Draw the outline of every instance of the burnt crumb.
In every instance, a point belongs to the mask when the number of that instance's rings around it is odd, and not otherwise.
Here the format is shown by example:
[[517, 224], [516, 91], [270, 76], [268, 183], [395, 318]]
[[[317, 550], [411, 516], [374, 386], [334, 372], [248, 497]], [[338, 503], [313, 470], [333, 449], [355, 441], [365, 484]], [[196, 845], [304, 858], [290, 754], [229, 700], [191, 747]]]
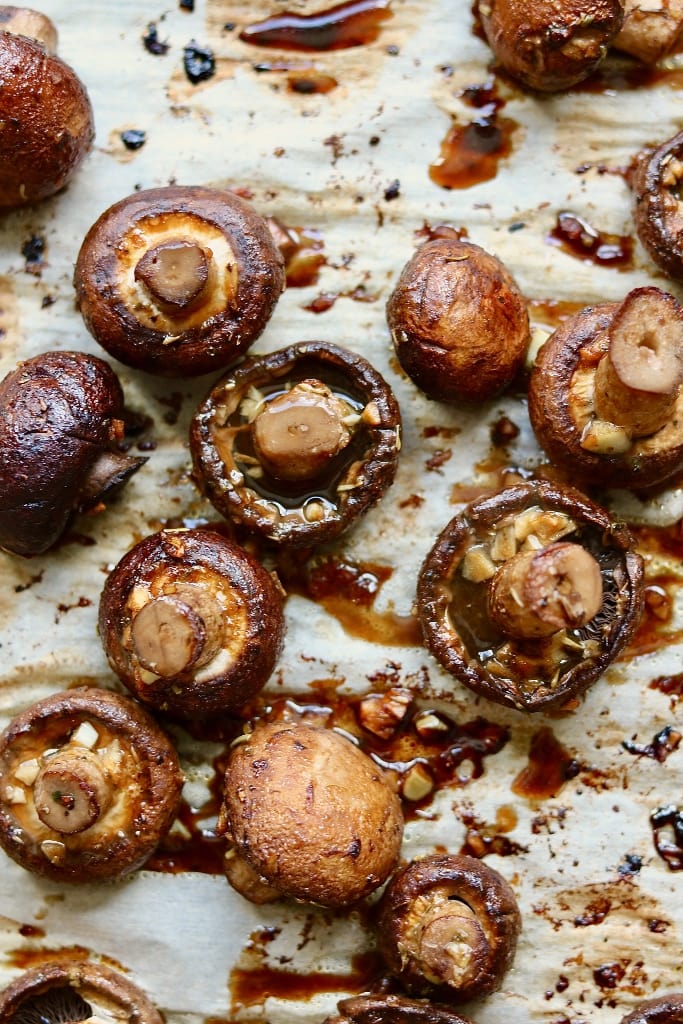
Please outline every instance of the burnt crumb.
[[124, 430], [126, 436], [135, 438], [140, 436], [154, 425], [152, 417], [143, 412], [125, 407], [123, 412]]
[[187, 78], [194, 84], [210, 79], [215, 74], [215, 57], [211, 49], [192, 40], [184, 49], [183, 65]]
[[42, 582], [44, 570], [42, 570], [35, 575], [31, 576], [27, 582], [23, 584], [17, 584], [14, 588], [14, 593], [21, 593], [27, 590], [36, 583]]
[[525, 228], [527, 223], [521, 221], [517, 221], [509, 225], [507, 232], [514, 233]]
[[399, 197], [400, 193], [400, 181], [395, 178], [384, 191], [384, 199], [387, 201], [391, 201]]
[[623, 863], [618, 866], [618, 874], [622, 877], [629, 877], [640, 872], [642, 865], [642, 858], [635, 854], [626, 854]]
[[189, 12], [193, 12], [195, 8], [195, 4], [194, 0], [179, 0], [179, 9], [185, 11]]
[[376, 135], [374, 135], [370, 137], [369, 141], [369, 145], [374, 147], [378, 145], [381, 141], [380, 136]]
[[437, 449], [431, 457], [425, 461], [425, 468], [429, 471], [439, 471], [443, 466], [447, 462], [452, 458], [452, 449]]
[[600, 924], [605, 920], [612, 906], [611, 901], [606, 897], [600, 897], [589, 903], [583, 914], [576, 916], [573, 920], [574, 927], [587, 927]]
[[120, 133], [120, 138], [126, 149], [133, 151], [140, 149], [146, 143], [146, 134], [144, 131], [136, 129], [129, 129]]
[[56, 297], [48, 294], [44, 296], [41, 302], [41, 309], [47, 308], [53, 305], [56, 301]]
[[146, 50], [153, 55], [163, 55], [167, 54], [170, 48], [170, 44], [167, 40], [163, 41], [159, 38], [157, 27], [155, 23], [149, 23], [147, 27], [147, 32], [142, 38], [143, 44]]
[[141, 440], [141, 441], [137, 443], [136, 447], [139, 451], [143, 452], [156, 450], [157, 446], [157, 442], [151, 439]]
[[176, 425], [181, 411], [183, 401], [183, 397], [182, 393], [176, 391], [166, 396], [157, 396], [157, 400], [161, 405], [166, 406], [169, 410], [163, 414], [164, 422], [170, 425]]
[[600, 966], [593, 971], [593, 977], [596, 984], [603, 989], [615, 989], [623, 979], [626, 972], [624, 966], [620, 963], [615, 961]]
[[676, 729], [672, 724], [656, 733], [649, 744], [642, 745], [631, 741], [622, 741], [622, 747], [630, 754], [652, 758], [660, 763], [664, 762], [670, 754], [676, 751], [680, 745], [683, 734]]
[[388, 54], [386, 55], [395, 56], [399, 55], [400, 51], [399, 47], [395, 44], [390, 44], [385, 47], [385, 52]]
[[569, 979], [565, 976], [559, 974], [558, 980], [555, 986], [555, 992], [560, 993], [565, 992], [569, 985]]
[[670, 925], [670, 922], [659, 919], [650, 919], [648, 922], [648, 928], [650, 932], [657, 934], [665, 933]]
[[71, 604], [59, 603], [57, 606], [57, 613], [54, 621], [57, 623], [63, 615], [73, 609], [90, 607], [92, 605], [92, 601], [88, 597], [81, 596], [75, 603]]
[[332, 165], [336, 164], [337, 161], [344, 153], [342, 138], [338, 135], [335, 134], [324, 140], [323, 144], [332, 150]]
[[420, 508], [424, 503], [425, 499], [423, 496], [416, 494], [411, 494], [410, 496], [399, 503], [399, 508]]
[[32, 274], [35, 276], [40, 276], [44, 265], [43, 257], [46, 249], [46, 243], [44, 238], [38, 235], [34, 235], [22, 245], [21, 252], [26, 261], [24, 269], [26, 273]]
[[236, 27], [236, 23], [232, 22], [226, 22], [223, 26], [223, 30], [228, 32], [233, 31]]
[[520, 432], [519, 428], [508, 416], [502, 416], [491, 426], [491, 438], [492, 444], [496, 447], [504, 447], [516, 439]]

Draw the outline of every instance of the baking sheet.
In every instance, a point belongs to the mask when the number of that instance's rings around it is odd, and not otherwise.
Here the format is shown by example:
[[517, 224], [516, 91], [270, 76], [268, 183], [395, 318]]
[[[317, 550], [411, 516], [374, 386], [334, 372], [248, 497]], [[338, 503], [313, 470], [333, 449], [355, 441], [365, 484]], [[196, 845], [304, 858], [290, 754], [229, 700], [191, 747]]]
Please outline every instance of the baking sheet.
[[[309, 62], [311, 55], [279, 54], [239, 42], [239, 27], [284, 9], [311, 13], [325, 4], [197, 0], [194, 12], [131, 0], [55, 0], [42, 6], [60, 28], [60, 53], [85, 80], [95, 108], [96, 146], [67, 192], [39, 207], [5, 216], [0, 235], [0, 371], [48, 348], [74, 348], [100, 354], [74, 309], [72, 266], [85, 231], [106, 207], [136, 189], [176, 182], [246, 189], [260, 213], [322, 232], [326, 261], [317, 284], [285, 293], [255, 350], [268, 351], [296, 341], [322, 337], [362, 352], [390, 381], [402, 406], [405, 439], [397, 482], [385, 500], [336, 547], [347, 559], [390, 566], [393, 571], [377, 598], [376, 611], [410, 615], [417, 571], [437, 532], [460, 506], [453, 498], [486, 483], [491, 427], [504, 413], [521, 429], [509, 461], [531, 468], [543, 459], [530, 433], [523, 398], [507, 397], [470, 412], [427, 401], [396, 369], [384, 317], [384, 303], [423, 226], [449, 222], [504, 259], [529, 299], [586, 302], [619, 299], [635, 285], [662, 281], [636, 243], [634, 268], [624, 272], [580, 262], [543, 241], [560, 210], [570, 209], [605, 232], [633, 234], [628, 192], [620, 170], [643, 144], [669, 137], [683, 125], [683, 96], [668, 79], [653, 87], [537, 98], [502, 85], [506, 116], [517, 122], [511, 154], [494, 179], [465, 190], [444, 191], [427, 174], [454, 119], [473, 119], [458, 92], [488, 79], [489, 49], [473, 34], [469, 4], [435, 0], [395, 0], [374, 44], [315, 55], [313, 63], [340, 83], [327, 95], [300, 95], [287, 91], [284, 72], [254, 70], [257, 62]], [[287, 641], [270, 691], [303, 694], [317, 680], [337, 680], [340, 692], [373, 691], [382, 675], [413, 689], [426, 706], [443, 706], [460, 722], [480, 714], [510, 728], [510, 740], [479, 778], [437, 793], [428, 816], [407, 825], [404, 858], [462, 846], [468, 813], [489, 824], [511, 806], [518, 822], [508, 835], [521, 852], [486, 859], [514, 885], [525, 923], [514, 966], [499, 994], [464, 1010], [481, 1023], [586, 1020], [613, 1023], [643, 998], [683, 987], [683, 875], [670, 871], [654, 849], [649, 814], [680, 800], [682, 751], [662, 762], [626, 753], [622, 740], [644, 743], [681, 717], [675, 699], [647, 687], [651, 679], [680, 672], [681, 598], [673, 585], [672, 643], [660, 640], [654, 653], [620, 658], [571, 716], [530, 719], [479, 700], [445, 676], [421, 648], [391, 646], [350, 635], [321, 607], [294, 595], [287, 602]], [[322, 1020], [345, 991], [343, 982], [304, 1000], [264, 995], [241, 1003], [235, 997], [235, 964], [352, 976], [352, 958], [372, 941], [358, 914], [336, 915], [285, 904], [255, 907], [238, 897], [220, 876], [142, 872], [118, 884], [64, 888], [33, 878], [3, 856], [0, 866], [0, 984], [48, 953], [77, 947], [115, 962], [145, 989], [173, 1024], [211, 1019]], [[186, 425], [213, 378], [166, 383], [116, 365], [130, 406], [153, 417], [149, 462], [104, 515], [78, 521], [77, 531], [95, 543], [73, 540], [44, 557], [21, 561], [0, 554], [0, 725], [26, 704], [79, 680], [114, 686], [95, 629], [98, 597], [107, 571], [134, 542], [169, 520], [217, 518], [190, 483]], [[511, 783], [527, 762], [530, 740], [546, 724], [583, 767], [555, 797], [534, 803], [511, 793]], [[193, 39], [215, 50], [215, 77], [193, 86], [182, 71], [183, 47]], [[647, 509], [634, 499], [613, 498], [630, 516], [673, 522], [681, 513], [681, 493], [673, 491]], [[47, 241], [40, 274], [27, 273], [21, 246], [34, 235]], [[305, 309], [319, 293], [351, 293], [361, 284], [373, 302], [341, 296], [321, 315]], [[165, 57], [146, 53], [141, 40], [151, 22], [170, 45]], [[119, 133], [129, 127], [146, 131], [146, 144], [135, 153], [124, 150]], [[208, 776], [212, 748], [190, 772], [195, 796]], [[648, 576], [679, 570], [648, 553]], [[446, 448], [452, 454], [440, 468], [428, 469], [429, 459]]]

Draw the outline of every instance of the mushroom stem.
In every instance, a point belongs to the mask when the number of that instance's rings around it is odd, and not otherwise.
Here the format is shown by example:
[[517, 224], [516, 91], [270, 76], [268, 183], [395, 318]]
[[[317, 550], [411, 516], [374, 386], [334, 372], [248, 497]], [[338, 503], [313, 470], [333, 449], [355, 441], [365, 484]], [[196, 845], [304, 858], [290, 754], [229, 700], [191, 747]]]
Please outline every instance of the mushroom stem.
[[7, 6], [0, 8], [0, 30], [33, 39], [43, 45], [48, 54], [55, 54], [58, 40], [57, 31], [52, 21], [42, 13], [28, 8]]
[[50, 828], [62, 834], [76, 834], [90, 827], [98, 821], [111, 803], [112, 790], [95, 753], [88, 749], [65, 747], [49, 759], [36, 778], [33, 789], [35, 810], [41, 821]]
[[609, 348], [596, 369], [594, 402], [598, 416], [602, 419], [622, 426], [634, 437], [644, 437], [655, 433], [669, 421], [683, 380], [683, 311], [673, 296], [654, 287], [634, 289], [622, 302], [608, 330]]
[[102, 498], [117, 488], [123, 486], [126, 482], [148, 459], [141, 457], [134, 457], [113, 451], [103, 450], [96, 460], [90, 467], [82, 482], [79, 497], [80, 504], [88, 504]]
[[416, 954], [425, 973], [433, 974], [436, 982], [460, 986], [468, 981], [474, 972], [483, 952], [486, 953], [488, 944], [480, 923], [471, 908], [461, 900], [450, 899], [445, 902], [439, 901], [434, 908], [422, 918], [419, 945]]
[[170, 315], [186, 313], [202, 295], [208, 283], [210, 266], [206, 251], [197, 243], [180, 238], [163, 242], [147, 251], [141, 258], [135, 268], [134, 276], [146, 289], [160, 308]]
[[502, 564], [489, 583], [488, 602], [490, 618], [505, 633], [522, 638], [549, 636], [558, 630], [579, 628], [591, 620], [601, 608], [603, 588], [600, 568], [595, 558], [579, 544], [568, 542], [557, 542], [539, 551], [522, 551]]
[[176, 587], [173, 593], [164, 594], [151, 600], [140, 609], [132, 623], [131, 636], [135, 655], [144, 668], [164, 678], [169, 678], [194, 666], [200, 666], [209, 662], [220, 648], [223, 635], [223, 622], [221, 609], [213, 598], [199, 585], [185, 584]]

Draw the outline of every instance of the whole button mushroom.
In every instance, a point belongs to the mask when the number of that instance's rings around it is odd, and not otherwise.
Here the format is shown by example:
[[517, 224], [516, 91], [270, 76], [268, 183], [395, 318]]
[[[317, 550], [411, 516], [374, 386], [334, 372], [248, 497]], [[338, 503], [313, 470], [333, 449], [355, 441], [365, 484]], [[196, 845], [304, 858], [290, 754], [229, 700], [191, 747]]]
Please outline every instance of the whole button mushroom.
[[443, 667], [467, 687], [495, 702], [529, 712], [561, 708], [591, 685], [628, 642], [638, 623], [642, 609], [643, 567], [629, 530], [579, 492], [539, 481], [524, 483], [471, 503], [444, 528], [423, 564], [418, 581], [417, 606], [425, 644]]
[[5, 1024], [75, 1024], [82, 1021], [88, 1024], [102, 1024], [106, 1021], [127, 1021], [131, 1024], [163, 1024], [163, 1018], [144, 993], [125, 976], [118, 971], [94, 961], [68, 958], [50, 960], [22, 974], [0, 993], [0, 1018]]
[[630, 1013], [622, 1018], [621, 1024], [679, 1024], [683, 1017], [683, 993], [679, 992], [664, 995], [643, 1002]]
[[74, 279], [79, 308], [92, 335], [111, 355], [128, 365], [163, 377], [195, 376], [226, 367], [236, 361], [263, 332], [285, 284], [283, 260], [266, 223], [251, 206], [232, 192], [197, 186], [170, 186], [137, 192], [108, 208], [88, 231], [77, 260]]
[[176, 752], [163, 731], [140, 705], [115, 693], [93, 688], [80, 688], [53, 695], [26, 709], [12, 720], [0, 738], [0, 845], [13, 860], [32, 872], [60, 882], [84, 882], [118, 878], [143, 865], [173, 821], [178, 808], [183, 780]]
[[637, 489], [663, 485], [683, 468], [683, 309], [672, 295], [652, 286], [632, 290], [621, 303], [609, 303], [587, 308], [563, 323], [541, 348], [531, 374], [529, 390], [529, 413], [534, 432], [553, 462], [586, 486]]
[[420, 389], [431, 398], [447, 402], [478, 402], [493, 398], [508, 386], [522, 367], [530, 338], [528, 313], [525, 301], [512, 277], [499, 259], [473, 243], [443, 236], [423, 244], [404, 268], [387, 303], [387, 318], [397, 355], [402, 367]]
[[680, 191], [683, 178], [683, 130], [654, 148], [646, 149], [637, 156], [629, 178], [634, 200], [633, 214], [637, 232], [641, 242], [654, 262], [674, 281], [683, 282], [683, 225], [680, 207]]
[[351, 997], [338, 1002], [338, 1013], [327, 1018], [324, 1024], [471, 1024], [470, 1020], [458, 1014], [449, 1007], [437, 1004], [430, 1001], [391, 994], [387, 995], [373, 994]]
[[266, 540], [295, 547], [333, 539], [379, 500], [394, 479], [400, 445], [400, 412], [388, 384], [363, 357], [326, 342], [303, 342], [259, 358], [253, 356], [216, 384], [198, 410], [191, 423], [190, 442], [196, 481], [218, 511]]
[[451, 1003], [458, 1003], [488, 995], [500, 988], [505, 974], [512, 964], [521, 927], [521, 917], [513, 891], [505, 879], [478, 859], [465, 856], [440, 855], [412, 862], [390, 881], [380, 903], [377, 924], [378, 947], [389, 968], [411, 994], [431, 997]]
[[57, 42], [57, 33], [49, 18], [33, 10], [9, 6], [0, 8], [0, 121], [2, 125], [2, 145], [0, 149], [0, 208], [9, 209], [40, 201], [60, 191], [69, 181], [90, 149], [94, 135], [93, 115], [86, 89], [74, 71], [53, 53]]
[[124, 438], [123, 395], [119, 380], [106, 362], [80, 352], [48, 352], [22, 363], [0, 383], [0, 547], [12, 553], [27, 556], [43, 553], [55, 544], [77, 511], [100, 506], [105, 498], [120, 488], [147, 460], [121, 454], [116, 445]]
[[282, 896], [330, 907], [345, 907], [366, 897], [386, 880], [398, 861], [403, 831], [403, 819], [399, 800], [388, 776], [349, 739], [334, 731], [302, 724], [261, 723], [234, 745], [226, 770], [224, 800], [218, 825], [232, 845], [225, 860], [228, 881], [247, 898], [259, 903]]
[[141, 701], [161, 711], [184, 718], [203, 717], [217, 713], [234, 712], [266, 684], [280, 653], [284, 632], [283, 597], [277, 582], [259, 563], [238, 546], [210, 529], [165, 530], [144, 539], [123, 557], [107, 579], [100, 602], [99, 632], [112, 669]]
[[567, 89], [590, 75], [601, 63], [621, 28], [624, 14], [622, 0], [565, 0], [560, 4], [551, 0], [479, 0], [478, 8], [485, 35], [498, 61], [510, 75], [532, 89], [542, 91], [558, 91]]

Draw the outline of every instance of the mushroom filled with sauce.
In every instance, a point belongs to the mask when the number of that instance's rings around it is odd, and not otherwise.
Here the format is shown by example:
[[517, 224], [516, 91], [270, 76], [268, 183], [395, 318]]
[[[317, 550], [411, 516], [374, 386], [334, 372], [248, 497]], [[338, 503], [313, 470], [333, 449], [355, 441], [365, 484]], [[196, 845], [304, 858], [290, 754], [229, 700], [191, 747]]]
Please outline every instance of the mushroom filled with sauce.
[[234, 712], [265, 685], [276, 663], [284, 638], [283, 593], [274, 578], [247, 552], [210, 529], [187, 530], [165, 530], [144, 539], [128, 552], [109, 575], [100, 600], [99, 631], [111, 668], [138, 699], [160, 711], [187, 718]]
[[118, 878], [143, 865], [172, 823], [178, 808], [183, 780], [176, 751], [163, 731], [140, 705], [115, 693], [88, 687], [58, 693], [29, 707], [14, 718], [0, 738], [0, 845], [13, 860], [32, 872], [60, 882], [84, 882]]
[[166, 377], [194, 376], [227, 367], [243, 354], [263, 331], [285, 286], [284, 263], [265, 220], [246, 202], [231, 192], [202, 186], [171, 186], [136, 192], [106, 210], [88, 232], [79, 252], [74, 277], [78, 305], [90, 333], [111, 355], [130, 366]]
[[683, 213], [681, 203], [681, 184], [683, 180], [683, 130], [657, 146], [645, 149], [637, 155], [629, 172], [628, 181], [633, 194], [633, 215], [639, 239], [653, 261], [669, 277], [678, 283], [683, 282]]
[[138, 1024], [163, 1024], [163, 1018], [144, 992], [120, 972], [95, 961], [70, 958], [58, 959], [44, 963], [23, 973], [0, 993], [0, 1019], [6, 1024], [108, 1024], [117, 1020]]
[[683, 309], [672, 294], [652, 286], [632, 290], [621, 303], [606, 303], [584, 309], [561, 325], [542, 346], [532, 370], [529, 388], [529, 414], [536, 437], [553, 463], [588, 487], [640, 489], [663, 485], [683, 468]]
[[388, 967], [409, 993], [457, 1004], [488, 995], [500, 988], [505, 974], [512, 964], [521, 927], [521, 917], [512, 888], [501, 875], [476, 858], [451, 855], [434, 855], [412, 862], [390, 880], [380, 902], [377, 923], [378, 948]]
[[561, 708], [593, 684], [632, 636], [642, 611], [643, 565], [628, 528], [577, 491], [541, 481], [523, 483], [471, 503], [447, 524], [423, 563], [418, 581], [417, 606], [425, 644], [442, 666], [467, 687], [495, 702], [529, 712]]
[[0, 119], [2, 126], [2, 146], [0, 150], [0, 208], [10, 209], [38, 202], [55, 194], [67, 185], [89, 151], [94, 137], [93, 112], [86, 89], [73, 69], [55, 55], [57, 33], [54, 25], [45, 14], [26, 8], [3, 5], [0, 9]]
[[325, 1020], [324, 1024], [471, 1024], [469, 1019], [458, 1014], [452, 1008], [424, 999], [414, 999], [394, 994], [377, 994], [354, 996], [340, 1001], [337, 1008], [338, 1012]]
[[213, 388], [193, 418], [189, 437], [196, 482], [219, 512], [266, 540], [295, 547], [323, 542], [337, 536], [380, 499], [395, 477], [400, 443], [400, 411], [388, 384], [364, 358], [343, 348], [315, 340], [298, 344], [265, 356], [248, 359]]
[[251, 902], [261, 903], [284, 897], [331, 907], [344, 907], [362, 900], [385, 881], [398, 862], [403, 831], [403, 815], [392, 779], [348, 738], [332, 730], [302, 724], [260, 723], [234, 745], [225, 773], [224, 800], [218, 826], [230, 843], [224, 866], [229, 883]]
[[118, 447], [124, 436], [123, 394], [119, 380], [109, 365], [99, 358], [78, 352], [46, 352], [20, 364], [0, 384], [0, 547], [16, 555], [30, 556], [43, 553], [56, 543], [78, 511], [104, 507], [104, 500], [115, 493], [147, 460], [123, 454]]

